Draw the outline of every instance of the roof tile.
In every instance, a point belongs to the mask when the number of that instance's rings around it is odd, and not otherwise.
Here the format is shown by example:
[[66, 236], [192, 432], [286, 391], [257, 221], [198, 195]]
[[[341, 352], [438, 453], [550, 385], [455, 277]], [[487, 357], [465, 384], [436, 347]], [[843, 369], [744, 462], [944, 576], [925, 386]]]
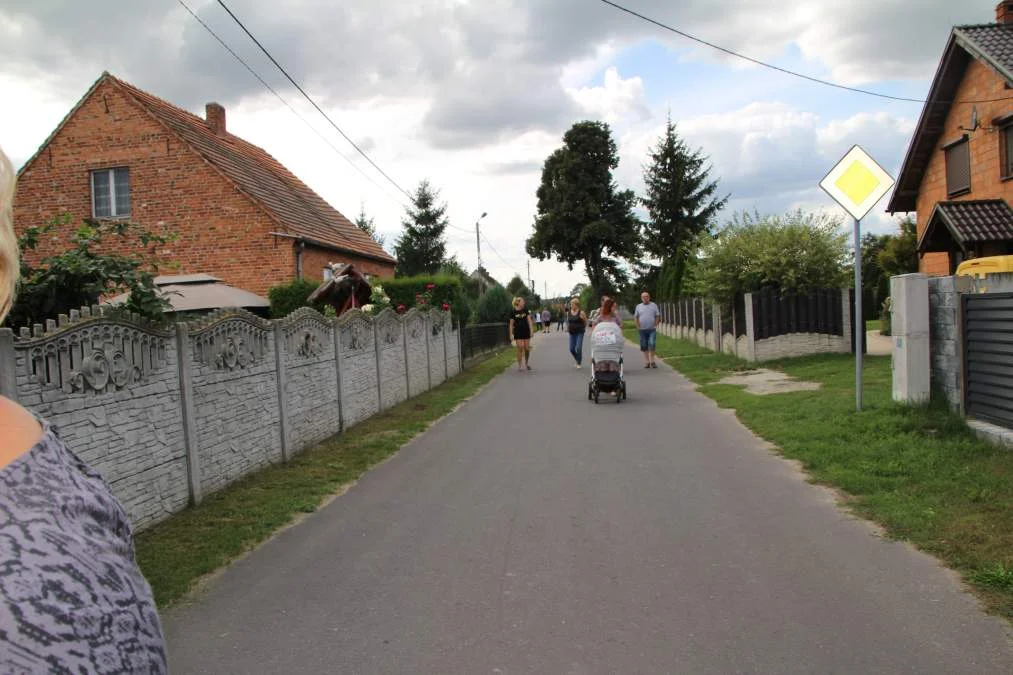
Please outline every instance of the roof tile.
[[351, 222], [264, 150], [228, 132], [216, 134], [205, 120], [110, 75], [110, 79], [223, 173], [248, 195], [262, 205], [288, 233], [341, 249], [390, 263], [397, 262], [375, 240]]
[[935, 216], [941, 216], [952, 233], [963, 243], [972, 243], [1013, 240], [1013, 208], [1003, 199], [986, 200], [939, 202]]

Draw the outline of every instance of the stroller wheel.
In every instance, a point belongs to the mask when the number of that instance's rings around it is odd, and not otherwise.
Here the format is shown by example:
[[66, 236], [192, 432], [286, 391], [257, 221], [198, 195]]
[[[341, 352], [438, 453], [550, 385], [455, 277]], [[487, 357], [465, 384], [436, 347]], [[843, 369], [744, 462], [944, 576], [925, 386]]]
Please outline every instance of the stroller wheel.
[[621, 395], [623, 399], [627, 399], [626, 385], [624, 382], [622, 385], [621, 391]]
[[615, 396], [617, 404], [621, 403], [622, 399], [623, 398], [621, 389], [617, 389], [615, 392]]
[[595, 388], [593, 399], [595, 404], [599, 404], [599, 391]]
[[593, 398], [593, 385], [589, 383], [588, 386], [588, 400], [592, 400]]

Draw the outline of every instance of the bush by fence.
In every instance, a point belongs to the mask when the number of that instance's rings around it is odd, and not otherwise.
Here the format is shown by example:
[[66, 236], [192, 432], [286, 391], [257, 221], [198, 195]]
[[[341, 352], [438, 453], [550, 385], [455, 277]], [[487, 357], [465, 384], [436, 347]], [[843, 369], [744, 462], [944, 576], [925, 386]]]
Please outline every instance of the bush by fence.
[[272, 463], [284, 461], [300, 451], [395, 404], [435, 386], [461, 370], [459, 332], [446, 312], [413, 310], [401, 316], [388, 309], [374, 318], [354, 310], [333, 321], [306, 307], [280, 320], [268, 321], [237, 309], [214, 314], [197, 323], [160, 327], [129, 317], [107, 317], [95, 306], [18, 334], [0, 328], [0, 392], [54, 423], [71, 448], [105, 477], [139, 529], [152, 525], [247, 474]]

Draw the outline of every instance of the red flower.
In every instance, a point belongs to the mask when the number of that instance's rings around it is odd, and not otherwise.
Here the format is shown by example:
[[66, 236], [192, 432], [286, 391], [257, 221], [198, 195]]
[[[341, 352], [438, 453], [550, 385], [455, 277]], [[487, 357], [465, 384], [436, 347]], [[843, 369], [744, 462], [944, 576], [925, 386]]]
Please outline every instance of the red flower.
[[444, 311], [448, 311], [450, 310], [450, 306], [448, 303], [444, 302], [442, 305], [442, 310]]
[[404, 313], [406, 309], [404, 304], [399, 304], [396, 309], [397, 313]]
[[426, 290], [432, 290], [437, 286], [433, 283], [429, 283], [425, 286]]

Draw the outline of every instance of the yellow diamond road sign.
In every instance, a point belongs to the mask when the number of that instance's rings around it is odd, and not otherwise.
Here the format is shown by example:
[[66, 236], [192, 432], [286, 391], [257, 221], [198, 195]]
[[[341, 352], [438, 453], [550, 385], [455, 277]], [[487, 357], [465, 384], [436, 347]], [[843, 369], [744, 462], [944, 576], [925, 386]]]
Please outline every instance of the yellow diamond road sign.
[[856, 219], [861, 220], [871, 209], [893, 186], [894, 180], [863, 150], [857, 144], [841, 159], [820, 183], [821, 188], [843, 207]]

